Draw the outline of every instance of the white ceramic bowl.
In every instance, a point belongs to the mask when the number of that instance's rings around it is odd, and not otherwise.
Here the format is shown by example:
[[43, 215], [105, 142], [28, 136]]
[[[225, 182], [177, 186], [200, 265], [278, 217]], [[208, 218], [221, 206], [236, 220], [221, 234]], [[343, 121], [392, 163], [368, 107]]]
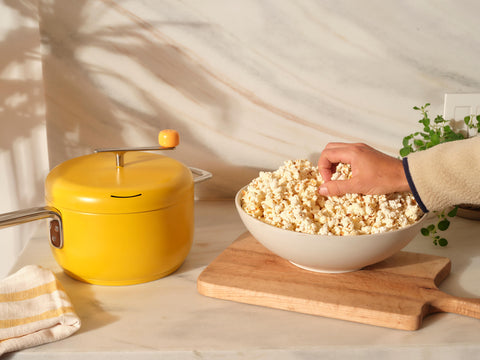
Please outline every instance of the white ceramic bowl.
[[418, 234], [425, 218], [425, 215], [416, 223], [401, 229], [378, 234], [350, 236], [318, 235], [307, 234], [279, 228], [261, 221], [246, 213], [241, 206], [241, 200], [243, 192], [247, 187], [243, 187], [236, 195], [235, 200], [236, 207], [241, 219], [250, 233], [269, 250], [299, 267], [312, 271], [332, 273], [354, 271], [386, 259], [401, 250]]

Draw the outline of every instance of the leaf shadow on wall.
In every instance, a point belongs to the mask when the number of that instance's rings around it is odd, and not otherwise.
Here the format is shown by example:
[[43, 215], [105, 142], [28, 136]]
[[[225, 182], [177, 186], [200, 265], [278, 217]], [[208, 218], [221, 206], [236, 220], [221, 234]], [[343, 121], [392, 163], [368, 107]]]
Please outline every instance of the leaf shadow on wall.
[[[2, 174], [14, 191], [10, 195], [12, 201], [16, 202], [19, 208], [43, 203], [43, 188], [46, 159], [42, 159], [38, 149], [44, 146], [36, 142], [41, 142], [41, 132], [45, 125], [44, 112], [44, 97], [42, 81], [39, 73], [41, 72], [38, 29], [34, 27], [25, 25], [19, 25], [7, 32], [0, 44], [0, 74], [7, 74], [1, 79], [2, 85], [0, 89], [0, 122], [2, 126], [0, 133], [0, 151], [7, 157], [3, 159], [9, 168], [2, 168]], [[6, 0], [3, 5], [12, 9], [18, 18], [22, 18], [22, 24], [36, 20], [36, 1], [20, 1]]]
[[[203, 168], [214, 173], [213, 179], [200, 186], [197, 192], [205, 190], [204, 198], [213, 196], [231, 198], [237, 190], [258, 175], [259, 168], [244, 168], [240, 171], [226, 161], [213, 149], [197, 137], [194, 128], [200, 127], [214, 136], [219, 133], [228, 134], [237, 126], [231, 116], [231, 101], [222, 85], [208, 69], [186, 50], [162, 33], [162, 26], [178, 26], [172, 23], [147, 23], [113, 2], [70, 2], [67, 8], [62, 0], [42, 4], [40, 12], [45, 84], [47, 103], [47, 124], [50, 164], [54, 166], [72, 157], [91, 152], [95, 148], [104, 147], [152, 145], [156, 140], [156, 133], [162, 128], [174, 128], [180, 132], [183, 141], [172, 156], [189, 165]], [[172, 104], [179, 98], [183, 99], [179, 102], [208, 109], [215, 115], [202, 120], [192, 119], [192, 114]], [[128, 133], [135, 133], [152, 142], [140, 144], [135, 142]], [[103, 16], [108, 17], [108, 25], [104, 25]], [[203, 24], [189, 24], [197, 28]], [[166, 97], [159, 98], [158, 93], [163, 93]]]
[[[0, 31], [0, 83], [0, 122], [1, 126], [0, 137], [0, 193], [1, 201], [0, 212], [8, 212], [31, 207], [44, 205], [44, 182], [48, 169], [47, 147], [45, 133], [45, 103], [41, 72], [40, 40], [37, 23], [37, 0], [16, 1], [12, 0], [4, 0], [0, 6], [2, 13], [1, 17], [3, 22]], [[37, 221], [0, 230], [0, 275], [6, 275], [14, 264], [19, 253], [41, 224]]]
[[[3, 38], [0, 44], [0, 72], [1, 76], [0, 97], [0, 123], [2, 127], [0, 134], [0, 158], [1, 162], [0, 175], [2, 190], [2, 205], [13, 206], [12, 211], [21, 208], [45, 205], [44, 190], [45, 177], [48, 170], [48, 164], [45, 134], [45, 95], [41, 73], [42, 73], [40, 45], [40, 37], [36, 24], [38, 20], [38, 7], [37, 0], [5, 0], [2, 6], [12, 12], [12, 26], [7, 25], [8, 31], [2, 34]], [[84, 332], [113, 322], [117, 319], [97, 304], [95, 310], [98, 317], [92, 321], [87, 321], [82, 328]], [[35, 222], [16, 226], [19, 230], [14, 239], [18, 252], [36, 230]], [[73, 302], [81, 317], [85, 311], [84, 306], [78, 301], [85, 299], [95, 304], [90, 288], [85, 287], [81, 290], [82, 298], [74, 297]], [[44, 254], [48, 257], [49, 245], [45, 242], [47, 252], [38, 254], [38, 261], [45, 265], [45, 259], [41, 259]], [[7, 239], [4, 235], [0, 233], [0, 250]], [[60, 273], [60, 277], [65, 284], [65, 274]], [[68, 293], [79, 291], [72, 288]], [[47, 233], [45, 228], [45, 238]]]

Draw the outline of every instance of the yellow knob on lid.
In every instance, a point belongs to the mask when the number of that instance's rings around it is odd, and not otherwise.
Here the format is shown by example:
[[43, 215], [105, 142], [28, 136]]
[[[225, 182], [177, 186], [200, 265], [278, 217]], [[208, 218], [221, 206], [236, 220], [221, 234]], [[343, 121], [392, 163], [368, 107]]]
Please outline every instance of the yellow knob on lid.
[[165, 129], [161, 131], [160, 130], [158, 137], [159, 144], [163, 147], [174, 147], [178, 146], [179, 142], [179, 135], [177, 131], [172, 129]]

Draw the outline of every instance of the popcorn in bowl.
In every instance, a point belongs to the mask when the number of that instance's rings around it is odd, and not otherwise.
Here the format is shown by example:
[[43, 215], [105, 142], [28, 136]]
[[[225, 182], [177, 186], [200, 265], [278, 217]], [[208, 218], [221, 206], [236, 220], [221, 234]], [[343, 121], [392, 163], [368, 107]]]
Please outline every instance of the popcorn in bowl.
[[[423, 213], [411, 193], [396, 193], [384, 195], [374, 195], [346, 194], [342, 196], [324, 197], [317, 192], [323, 180], [316, 167], [307, 160], [287, 160], [278, 170], [271, 172], [260, 172], [259, 176], [249, 183], [242, 195], [241, 205], [245, 212], [263, 222], [284, 229], [308, 234], [329, 235], [364, 235], [382, 233], [403, 228], [415, 223], [422, 217]], [[331, 180], [347, 179], [352, 176], [349, 164], [339, 164]]]

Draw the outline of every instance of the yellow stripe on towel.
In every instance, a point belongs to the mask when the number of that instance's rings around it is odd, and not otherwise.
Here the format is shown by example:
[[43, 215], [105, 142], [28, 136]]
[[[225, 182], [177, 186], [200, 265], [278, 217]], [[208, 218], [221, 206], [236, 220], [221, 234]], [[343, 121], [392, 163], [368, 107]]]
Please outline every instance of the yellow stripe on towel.
[[21, 301], [34, 298], [45, 294], [53, 292], [60, 289], [64, 290], [63, 289], [60, 283], [56, 279], [51, 282], [34, 287], [30, 289], [25, 290], [11, 293], [0, 293], [0, 302], [8, 302]]
[[0, 357], [5, 353], [11, 352], [63, 339], [75, 333], [81, 327], [81, 322], [74, 310], [71, 302], [67, 294], [51, 270], [34, 265], [27, 265], [15, 273], [0, 281]]
[[0, 320], [0, 328], [3, 329], [23, 325], [35, 322], [53, 318], [69, 313], [74, 313], [73, 307], [62, 307], [53, 310], [47, 311], [43, 313], [33, 316], [23, 318], [4, 320]]

